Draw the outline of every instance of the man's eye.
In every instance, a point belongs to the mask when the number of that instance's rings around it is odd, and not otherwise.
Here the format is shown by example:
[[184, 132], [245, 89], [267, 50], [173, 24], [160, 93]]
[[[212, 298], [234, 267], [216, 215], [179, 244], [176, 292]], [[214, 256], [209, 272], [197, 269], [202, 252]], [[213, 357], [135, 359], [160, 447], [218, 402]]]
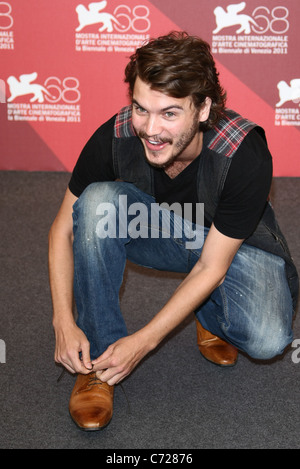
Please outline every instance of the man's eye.
[[142, 114], [147, 112], [145, 109], [139, 106], [135, 106], [135, 108], [136, 112]]
[[175, 113], [173, 112], [166, 112], [165, 115], [168, 119], [169, 118], [175, 117]]

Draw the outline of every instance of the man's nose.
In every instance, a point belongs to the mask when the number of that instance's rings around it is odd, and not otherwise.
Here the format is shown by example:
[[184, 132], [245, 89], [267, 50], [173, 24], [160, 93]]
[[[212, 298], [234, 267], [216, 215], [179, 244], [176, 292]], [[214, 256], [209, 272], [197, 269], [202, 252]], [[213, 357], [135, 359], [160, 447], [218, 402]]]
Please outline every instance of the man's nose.
[[145, 131], [148, 136], [148, 137], [153, 136], [159, 135], [161, 133], [162, 129], [162, 128], [159, 117], [157, 116], [149, 116], [147, 120], [146, 125]]

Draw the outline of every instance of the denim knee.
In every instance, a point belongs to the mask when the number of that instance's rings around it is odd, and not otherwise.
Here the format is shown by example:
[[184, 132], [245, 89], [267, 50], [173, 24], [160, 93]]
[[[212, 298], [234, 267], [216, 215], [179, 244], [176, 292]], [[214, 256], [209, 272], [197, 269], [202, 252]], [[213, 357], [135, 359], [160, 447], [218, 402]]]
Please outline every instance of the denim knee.
[[82, 209], [90, 211], [91, 213], [95, 213], [97, 206], [101, 203], [113, 202], [115, 197], [120, 193], [120, 186], [124, 183], [110, 182], [96, 182], [87, 186], [86, 188], [75, 203], [74, 206], [75, 209]]
[[97, 210], [100, 204], [109, 200], [112, 201], [114, 197], [114, 191], [111, 183], [101, 182], [90, 184], [79, 197], [73, 206], [73, 228], [74, 236], [80, 237], [80, 242], [87, 246], [94, 245], [97, 235], [97, 224], [99, 217], [97, 214]]
[[291, 331], [285, 331], [285, 328], [279, 328], [276, 330], [272, 329], [273, 333], [267, 333], [264, 331], [257, 331], [257, 333], [253, 339], [248, 340], [243, 348], [246, 353], [251, 357], [255, 359], [268, 360], [282, 354], [287, 346], [292, 342], [293, 338]]
[[111, 204], [118, 205], [118, 196], [122, 191], [122, 187], [123, 183], [111, 182], [96, 182], [89, 185], [80, 196], [73, 206], [73, 211], [78, 218], [82, 216], [85, 220], [90, 219], [96, 220], [94, 219], [99, 211], [100, 204]]

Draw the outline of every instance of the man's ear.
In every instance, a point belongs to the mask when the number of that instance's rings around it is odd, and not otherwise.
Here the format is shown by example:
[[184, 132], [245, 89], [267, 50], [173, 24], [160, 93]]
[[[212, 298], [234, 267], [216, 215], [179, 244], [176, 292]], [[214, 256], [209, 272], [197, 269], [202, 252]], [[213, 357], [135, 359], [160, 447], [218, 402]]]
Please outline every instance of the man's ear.
[[212, 102], [211, 98], [207, 97], [206, 97], [205, 101], [202, 106], [199, 112], [199, 122], [206, 122], [209, 117]]

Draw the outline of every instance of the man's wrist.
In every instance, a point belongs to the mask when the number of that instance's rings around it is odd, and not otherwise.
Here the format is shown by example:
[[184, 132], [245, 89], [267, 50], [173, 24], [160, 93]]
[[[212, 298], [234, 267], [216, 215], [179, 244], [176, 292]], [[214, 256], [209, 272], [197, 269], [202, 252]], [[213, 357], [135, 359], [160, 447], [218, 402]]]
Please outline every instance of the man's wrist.
[[149, 324], [148, 324], [137, 332], [140, 336], [140, 340], [144, 345], [147, 353], [151, 352], [153, 350], [158, 346], [162, 339], [160, 338], [160, 334], [158, 335], [153, 327]]
[[53, 327], [55, 330], [76, 325], [74, 318], [73, 312], [71, 311], [67, 311], [63, 313], [54, 313], [53, 316], [52, 323]]

